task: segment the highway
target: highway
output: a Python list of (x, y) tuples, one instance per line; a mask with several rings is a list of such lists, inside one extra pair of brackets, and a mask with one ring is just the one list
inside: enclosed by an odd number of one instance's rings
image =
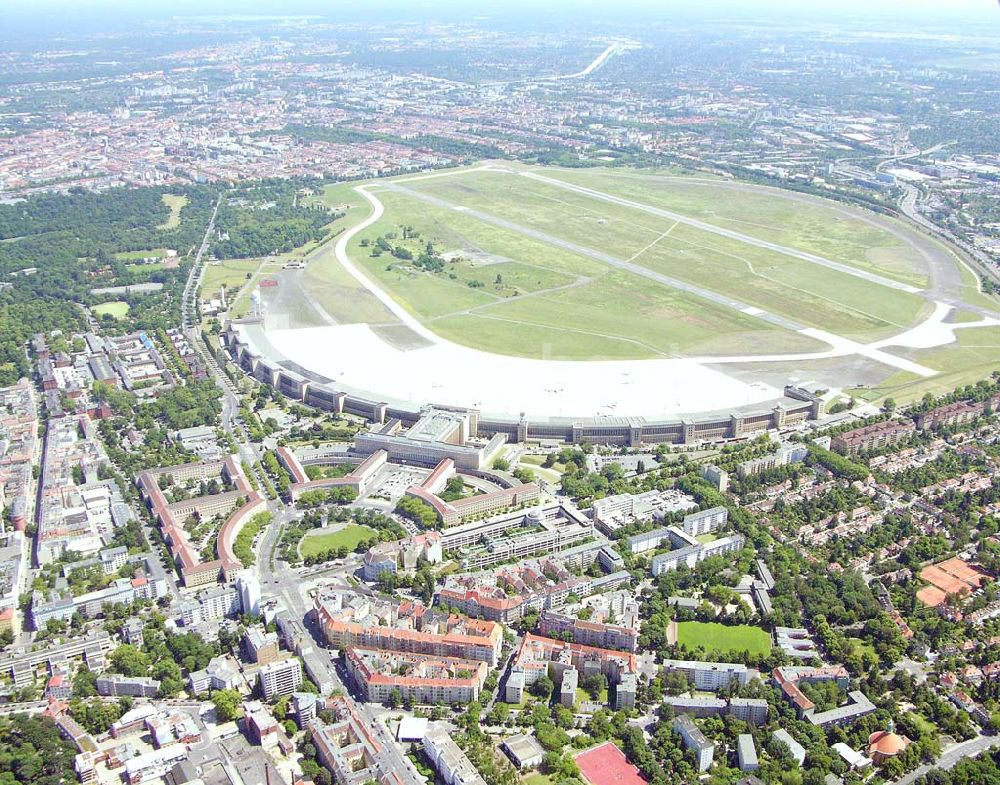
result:
[(615, 55), (620, 54), (626, 51), (626, 47), (620, 42), (613, 42), (586, 67), (582, 70), (572, 74), (555, 77), (557, 79), (573, 79), (587, 76), (595, 72), (603, 66)]
[[(968, 256), (974, 264), (976, 269), (972, 269), (969, 264), (959, 257), (961, 262), (976, 276), (977, 286), (981, 291), (980, 277), (985, 276), (1000, 284), (1000, 275), (990, 258), (975, 248), (966, 243), (947, 230), (939, 226), (925, 217), (916, 207), (921, 193), (918, 188), (908, 183), (901, 183), (904, 193), (899, 203), (901, 212), (913, 222), (932, 234), (942, 238), (949, 244), (961, 248)], [(992, 311), (962, 304), (963, 308), (970, 309), (986, 315), (996, 315)]]

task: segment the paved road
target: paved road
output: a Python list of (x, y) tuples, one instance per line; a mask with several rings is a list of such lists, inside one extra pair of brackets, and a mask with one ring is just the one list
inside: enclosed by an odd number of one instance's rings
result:
[[(932, 234), (942, 238), (949, 244), (963, 249), (976, 267), (971, 269), (969, 264), (960, 258), (960, 263), (968, 267), (978, 280), (983, 274), (996, 282), (1000, 282), (1000, 274), (991, 259), (980, 251), (959, 239), (952, 233), (926, 218), (917, 208), (920, 192), (914, 185), (902, 183), (904, 194), (899, 203), (901, 212), (913, 222)], [(968, 310), (972, 310), (987, 316), (997, 316), (997, 311), (964, 304), (960, 299), (954, 298), (954, 304)]]
[(207, 252), (221, 200), (221, 195), (214, 208), (190, 273), (186, 282), (181, 307), (183, 328), (189, 343), (210, 371), (217, 385), (222, 391), (221, 426), (236, 438), (241, 459), (249, 465), (259, 484), (264, 487), (263, 479), (257, 471), (256, 466), (261, 454), (253, 445), (245, 426), (239, 419), (239, 401), (237, 391), (228, 377), (222, 370), (215, 359), (203, 346), (201, 331), (198, 323), (196, 302), (204, 272), (203, 256)]
[(954, 745), (943, 753), (936, 763), (932, 765), (926, 764), (919, 767), (915, 770), (895, 781), (892, 785), (909, 785), (934, 768), (949, 770), (955, 766), (962, 759), (976, 756), (990, 748), (1000, 746), (1000, 736), (979, 736), (969, 741)]

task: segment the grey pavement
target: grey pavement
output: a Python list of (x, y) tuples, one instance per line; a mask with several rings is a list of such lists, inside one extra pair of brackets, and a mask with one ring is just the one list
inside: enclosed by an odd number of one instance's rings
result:
[(909, 785), (934, 768), (950, 770), (962, 759), (974, 757), (991, 748), (1000, 745), (1000, 736), (979, 736), (968, 741), (955, 745), (944, 751), (938, 760), (933, 764), (925, 764), (897, 780), (890, 785)]

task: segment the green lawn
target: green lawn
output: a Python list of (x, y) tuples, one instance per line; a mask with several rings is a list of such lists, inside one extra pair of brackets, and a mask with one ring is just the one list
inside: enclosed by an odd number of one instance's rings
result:
[(205, 267), (200, 294), (204, 298), (217, 296), (222, 285), (226, 285), (228, 298), (232, 303), (232, 292), (238, 288), (245, 290), (255, 272), (261, 264), (261, 259), (233, 259), (214, 263), (208, 263)]
[(521, 782), (525, 785), (554, 785), (550, 775), (544, 774), (540, 772), (535, 772), (522, 778)]
[(895, 233), (900, 231), (912, 237), (917, 233), (906, 224), (878, 216), (873, 216), (833, 201), (777, 189), (735, 182), (708, 182), (702, 177), (681, 177), (649, 170), (630, 170), (617, 173), (615, 177), (605, 177), (602, 170), (552, 170), (548, 176), (670, 211), (751, 237), (808, 252), (918, 286), (926, 285), (927, 275), (914, 266), (912, 251)]
[(577, 688), (577, 695), (576, 700), (577, 704), (590, 703), (608, 704), (609, 700), (609, 695), (608, 688), (604, 686), (596, 700), (592, 698), (589, 692), (581, 688)]
[(956, 330), (956, 342), (944, 346), (923, 350), (894, 350), (899, 354), (934, 369), (940, 372), (935, 376), (926, 379), (901, 371), (888, 378), (884, 383), (865, 391), (859, 396), (869, 400), (876, 400), (891, 396), (901, 403), (918, 400), (927, 392), (937, 396), (950, 392), (959, 387), (986, 379), (1000, 366), (1000, 327), (974, 327)]
[(145, 250), (122, 252), (114, 254), (115, 258), (125, 261), (129, 261), (151, 257), (158, 257), (164, 259), (166, 256), (167, 248), (154, 248)]
[(771, 650), (771, 641), (769, 635), (762, 629), (745, 625), (729, 626), (716, 623), (690, 622), (678, 622), (678, 642), (690, 648), (701, 647), (708, 651), (721, 653), (747, 651), (754, 655), (768, 655)]
[(937, 732), (937, 726), (925, 718), (922, 714), (915, 712), (908, 712), (905, 716), (925, 734), (932, 734)]
[(164, 203), (170, 208), (170, 214), (164, 223), (156, 227), (161, 230), (170, 230), (176, 228), (180, 223), (180, 215), (182, 208), (188, 204), (188, 197), (184, 195), (163, 194), (161, 198)]
[(369, 539), (375, 532), (370, 528), (354, 524), (350, 524), (337, 532), (323, 533), (308, 533), (303, 539), (299, 547), (302, 556), (306, 557), (327, 551), (331, 549), (338, 549), (343, 546), (352, 551), (362, 541)]
[[(724, 237), (627, 205), (616, 204), (514, 174), (467, 170), (444, 177), (396, 180), (407, 192), (386, 189), (384, 180), (370, 186), (386, 209), (379, 221), (351, 240), (350, 257), (407, 309), (443, 338), (492, 352), (548, 359), (635, 359), (758, 352), (807, 352), (822, 349), (821, 343), (733, 308), (610, 265), (602, 253), (732, 298), (741, 303), (854, 339), (873, 340), (901, 331), (927, 311), (924, 299), (737, 239)], [(835, 203), (764, 188), (664, 175), (602, 169), (585, 172), (523, 168), (668, 210), (758, 239), (766, 239), (919, 287), (927, 277), (912, 261), (919, 256), (896, 235), (899, 225)], [(326, 247), (311, 263), (307, 275), (320, 286), (310, 292), (339, 322), (387, 320), (385, 309), (365, 295), (350, 296), (356, 285)], [(423, 272), (387, 253), (373, 258), (371, 242), (390, 232), (417, 256), (428, 241), (447, 260), (443, 271)], [(370, 207), (350, 185), (329, 186), (316, 201), (348, 213), (342, 225), (352, 226), (369, 214)], [(418, 237), (402, 241), (402, 226), (416, 230)], [(511, 223), (499, 225), (472, 210)], [(448, 203), (426, 203), (419, 193)]]
[(92, 310), (95, 315), (99, 317), (107, 314), (116, 319), (120, 319), (124, 317), (128, 314), (130, 307), (128, 303), (124, 301), (111, 301), (93, 306)]
[(852, 637), (852, 638), (847, 639), (857, 647), (859, 651), (867, 652), (877, 660), (878, 656), (873, 646), (861, 639)]

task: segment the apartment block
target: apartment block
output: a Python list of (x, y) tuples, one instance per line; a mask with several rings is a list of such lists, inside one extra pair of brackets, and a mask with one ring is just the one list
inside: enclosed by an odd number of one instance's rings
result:
[(421, 704), (467, 704), (478, 699), (490, 669), (484, 661), (447, 657), (439, 657), (380, 650), (349, 648), (344, 652), (347, 669), (363, 692), (368, 702), (385, 703), (394, 691), (398, 691), (402, 699)]
[(672, 728), (679, 733), (686, 749), (694, 753), (697, 769), (701, 772), (706, 772), (713, 762), (715, 745), (706, 738), (702, 732), (688, 715), (684, 714), (674, 718)]
[(874, 424), (844, 432), (833, 437), (831, 441), (831, 449), (846, 455), (854, 455), (896, 445), (913, 435), (916, 430), (916, 425), (911, 421), (892, 421)]
[(561, 641), (530, 634), (525, 636), (513, 661), (506, 685), (505, 701), (509, 703), (520, 703), (526, 689), (544, 676), (548, 676), (560, 689), (567, 671), (575, 671), (571, 679), (580, 679), (599, 674), (608, 679), (613, 705), (617, 709), (634, 707), (637, 688), (637, 662), (634, 654)]
[(290, 657), (284, 660), (269, 663), (258, 671), (259, 684), (266, 700), (276, 696), (290, 695), (299, 690), (303, 683), (303, 676), (301, 662), (295, 657)]
[(663, 665), (664, 670), (683, 673), (687, 678), (690, 684), (698, 690), (715, 692), (728, 687), (734, 682), (744, 686), (749, 680), (749, 673), (747, 668), (744, 664), (677, 660), (666, 660)]
[(638, 648), (639, 632), (638, 628), (580, 620), (576, 617), (545, 609), (540, 616), (538, 629), (540, 634), (550, 637), (561, 637), (566, 633), (570, 633), (573, 642), (595, 647), (622, 650), (635, 653)]
[(329, 645), (340, 649), (355, 648), (382, 650), (479, 660), (495, 666), (498, 662), (503, 639), (502, 627), (494, 622), (432, 613), (428, 609), (410, 604), (386, 607), (381, 613), (388, 626), (371, 624), (378, 611), (369, 603), (346, 607), (320, 596), (315, 601), (319, 624)]

